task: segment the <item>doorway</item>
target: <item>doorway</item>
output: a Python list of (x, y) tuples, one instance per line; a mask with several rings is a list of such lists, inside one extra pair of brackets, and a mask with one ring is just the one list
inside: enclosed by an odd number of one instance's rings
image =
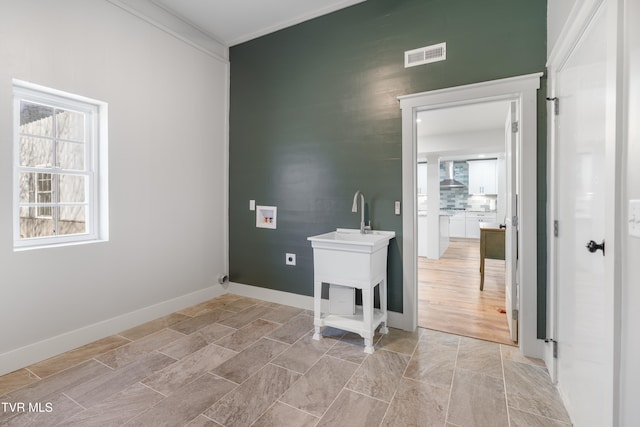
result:
[[(506, 263), (504, 259), (505, 238), (505, 223), (507, 200), (506, 153), (510, 132), (505, 132), (506, 127), (511, 127), (511, 108), (514, 103), (514, 116), (517, 101), (500, 100), (418, 111), (416, 120), (417, 138), (418, 280), (418, 325), (422, 327), (505, 344), (514, 345), (506, 312)], [(502, 240), (500, 254), (491, 254), (485, 261), (484, 273), (479, 272), (481, 224), (483, 231)]]
[(527, 356), (544, 357), (544, 345), (537, 337), (537, 285), (536, 220), (537, 214), (536, 185), (536, 97), (541, 73), (403, 96), (399, 98), (402, 111), (403, 143), (403, 164), (412, 166), (403, 168), (403, 272), (404, 276), (402, 321), (404, 329), (413, 330), (418, 326), (418, 309), (417, 221), (416, 194), (417, 134), (416, 119), (419, 111), (431, 110), (501, 100), (511, 100), (519, 103), (520, 111), (518, 119), (521, 133), (518, 157), (518, 187), (521, 193), (518, 202), (516, 219), (520, 237), (516, 247), (520, 262), (518, 269), (512, 273), (519, 290), (514, 295), (514, 315), (518, 321), (517, 327), (521, 351)]

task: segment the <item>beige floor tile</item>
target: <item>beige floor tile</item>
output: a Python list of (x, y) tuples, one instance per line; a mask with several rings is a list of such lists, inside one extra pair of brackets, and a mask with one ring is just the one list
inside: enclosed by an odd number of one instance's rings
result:
[(206, 340), (208, 343), (212, 343), (222, 338), (231, 334), (237, 330), (237, 329), (216, 323), (204, 327), (198, 331)]
[(93, 378), (87, 381), (66, 390), (65, 394), (86, 408), (91, 407), (118, 393), (136, 383), (174, 363), (176, 359), (154, 352), (140, 357), (138, 360), (123, 367)]
[(390, 427), (420, 426), (421, 427), (442, 426), (445, 421), (450, 391), (446, 388), (442, 388), (419, 382), (403, 378), (400, 383), (383, 421), (381, 426)]
[(264, 366), (272, 359), (287, 349), (289, 345), (264, 338), (263, 338), (236, 355), (224, 362), (213, 370), (212, 373), (234, 382), (240, 384)]
[(286, 306), (280, 306), (280, 307), (273, 309), (261, 316), (262, 319), (278, 323), (285, 323), (294, 317), (302, 313), (304, 310), (298, 308)]
[(361, 393), (374, 398), (390, 402), (400, 381), (410, 359), (410, 356), (384, 350), (376, 350), (374, 353), (368, 356), (357, 370), (349, 382), (346, 387), (351, 390)]
[(211, 344), (176, 362), (164, 369), (150, 376), (141, 382), (164, 395), (169, 395), (179, 388), (195, 380), (195, 379), (212, 370), (225, 361), (232, 357), (237, 353), (231, 350), (213, 344)]
[(347, 390), (343, 390), (335, 401), (322, 417), (318, 426), (332, 426), (369, 427), (374, 425), (378, 425), (387, 410), (388, 404), (384, 402)]
[(187, 319), (175, 324), (171, 325), (170, 328), (184, 334), (190, 334), (206, 326), (216, 323), (233, 315), (232, 312), (220, 309), (217, 309), (205, 312), (197, 316)]
[(248, 324), (258, 319), (263, 315), (272, 310), (268, 307), (259, 305), (252, 305), (244, 310), (234, 314), (218, 322), (226, 326), (238, 329), (243, 327)]
[(297, 380), (300, 375), (288, 370), (269, 364), (254, 375), (207, 410), (204, 415), (225, 426), (232, 427), (250, 425), (260, 416)]
[(1, 396), (36, 381), (40, 378), (34, 374), (26, 369), (20, 369), (18, 370), (2, 376), (0, 376), (0, 396)]
[(164, 329), (146, 336), (116, 349), (103, 354), (95, 358), (97, 360), (115, 369), (126, 365), (135, 361), (140, 357), (144, 355), (184, 336), (184, 335), (169, 329)]
[(447, 388), (451, 386), (457, 353), (457, 340), (455, 346), (447, 345), (434, 344), (430, 341), (425, 341), (421, 340), (418, 345), (410, 361), (404, 374), (405, 377), (415, 380), (429, 383), (430, 384)]
[(10, 414), (2, 414), (2, 409), (0, 409), (0, 425), (6, 427), (29, 426), (37, 427), (46, 426), (55, 426), (67, 419), (72, 417), (84, 409), (63, 394), (55, 394), (41, 401), (28, 402), (35, 405), (34, 410), (30, 410), (27, 402), (25, 402), (25, 410)]
[(358, 365), (328, 356), (324, 356), (280, 398), (282, 402), (318, 417), (322, 416), (327, 409), (335, 399), (357, 369)]
[(251, 298), (243, 297), (239, 297), (241, 298), (224, 305), (225, 309), (234, 312), (240, 312), (250, 307), (257, 305), (262, 301)]
[(392, 328), (388, 328), (389, 332), (381, 337), (377, 344), (376, 348), (379, 348), (404, 354), (411, 355), (415, 349), (420, 337), (420, 331), (419, 329), (413, 332)]
[(533, 365), (541, 368), (546, 371), (546, 367), (544, 361), (541, 359), (533, 358), (524, 356), (518, 347), (504, 345), (500, 345), (502, 357), (505, 361), (506, 360), (523, 363)]
[(130, 340), (120, 336), (114, 335), (102, 339), (35, 364), (28, 367), (28, 369), (40, 377), (44, 378), (51, 375), (86, 361), (92, 358), (129, 343)]
[(75, 426), (80, 427), (99, 427), (115, 425), (120, 425), (140, 414), (154, 405), (165, 397), (140, 383), (135, 384), (87, 410), (82, 411), (73, 417), (65, 421), (64, 426), (69, 427)]
[(193, 420), (235, 388), (235, 384), (210, 374), (205, 374), (195, 380), (181, 387), (172, 395), (166, 398), (150, 409), (126, 424), (130, 426), (182, 426)]
[(159, 352), (177, 360), (181, 359), (210, 344), (204, 336), (198, 331), (188, 335), (183, 335), (178, 339), (158, 349)]
[(570, 427), (572, 424), (563, 422), (556, 420), (525, 412), (512, 408), (508, 408), (510, 419), (510, 427)]
[(456, 367), (493, 376), (501, 379), (503, 378), (502, 363), (499, 344), (489, 342), (465, 337), (461, 337)]
[(110, 368), (94, 360), (90, 360), (83, 363), (29, 385), (13, 392), (9, 396), (13, 401), (22, 402), (37, 402), (42, 401), (49, 396), (54, 395), (99, 376), (112, 371)]
[(309, 334), (296, 342), (291, 346), (282, 354), (275, 359), (272, 363), (303, 374), (307, 372), (337, 341), (334, 339), (327, 337), (320, 340), (314, 340), (312, 337), (313, 334)]
[(450, 334), (438, 331), (427, 329), (422, 329), (422, 332), (420, 336), (420, 341), (436, 345), (447, 347), (457, 348), (461, 337), (457, 335)]
[(177, 312), (177, 313), (185, 315), (185, 316), (194, 317), (209, 311), (216, 309), (223, 308), (225, 304), (223, 301), (218, 298), (215, 298), (184, 309)]
[(508, 418), (505, 397), (504, 382), (500, 379), (487, 375), (461, 369), (456, 369), (453, 382), (447, 418), (448, 422), (461, 426), (476, 426), (480, 427), (489, 426), (495, 427), (508, 426)]
[(311, 415), (298, 410), (282, 403), (276, 402), (273, 406), (252, 425), (252, 427), (278, 427), (285, 426), (308, 427), (314, 427), (319, 421), (319, 419)]
[(216, 344), (236, 351), (241, 351), (271, 332), (275, 330), (279, 327), (279, 324), (273, 322), (269, 322), (261, 319), (257, 319), (233, 333), (217, 341)]
[(200, 416), (196, 418), (188, 424), (187, 425), (186, 427), (222, 427), (221, 424), (217, 423), (216, 422), (211, 420), (203, 415), (200, 415)]
[(313, 329), (313, 318), (305, 314), (301, 314), (292, 318), (268, 336), (270, 338), (290, 344), (292, 344), (308, 333)]
[(124, 331), (118, 334), (119, 335), (132, 340), (136, 340), (153, 333), (185, 320), (190, 317), (177, 313), (172, 313), (172, 314), (162, 317)]
[(539, 415), (564, 422), (570, 422), (569, 417), (563, 405), (559, 394), (546, 372), (533, 365), (505, 360), (503, 363), (504, 367), (507, 400), (510, 407), (527, 412)]
[(368, 354), (363, 352), (364, 346), (356, 345), (352, 343), (342, 341), (338, 341), (326, 354), (334, 357), (357, 364), (361, 364), (365, 359)]

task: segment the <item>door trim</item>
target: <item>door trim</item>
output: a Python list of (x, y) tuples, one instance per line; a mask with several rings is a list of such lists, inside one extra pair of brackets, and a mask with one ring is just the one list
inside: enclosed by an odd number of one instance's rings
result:
[(418, 320), (417, 301), (417, 252), (416, 165), (417, 158), (416, 115), (419, 110), (425, 110), (499, 100), (518, 100), (521, 127), (520, 156), (518, 160), (521, 200), (519, 216), (520, 228), (519, 252), (521, 261), (518, 277), (521, 292), (520, 299), (519, 326), (520, 348), (524, 355), (541, 358), (544, 353), (543, 341), (537, 339), (537, 244), (523, 244), (537, 241), (537, 169), (536, 165), (537, 151), (537, 92), (543, 72), (407, 95), (398, 97), (402, 114), (402, 165), (403, 211), (403, 329), (416, 330)]

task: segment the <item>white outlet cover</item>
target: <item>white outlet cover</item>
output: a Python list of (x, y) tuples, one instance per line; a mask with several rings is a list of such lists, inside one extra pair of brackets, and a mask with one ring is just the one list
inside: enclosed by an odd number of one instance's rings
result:
[(295, 266), (296, 264), (296, 254), (288, 253), (287, 253), (285, 258), (286, 264), (287, 265), (291, 265)]

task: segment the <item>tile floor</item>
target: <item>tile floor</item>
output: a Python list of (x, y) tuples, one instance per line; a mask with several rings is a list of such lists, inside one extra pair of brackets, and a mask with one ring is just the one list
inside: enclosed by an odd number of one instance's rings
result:
[(354, 334), (327, 328), (321, 341), (311, 340), (312, 317), (309, 311), (228, 294), (0, 377), (0, 426), (185, 426), (445, 426), (570, 426), (569, 418), (541, 361), (524, 358), (516, 348), (424, 329), (411, 333), (393, 329), (386, 336), (376, 335), (376, 352), (372, 355), (363, 354), (363, 340)]

